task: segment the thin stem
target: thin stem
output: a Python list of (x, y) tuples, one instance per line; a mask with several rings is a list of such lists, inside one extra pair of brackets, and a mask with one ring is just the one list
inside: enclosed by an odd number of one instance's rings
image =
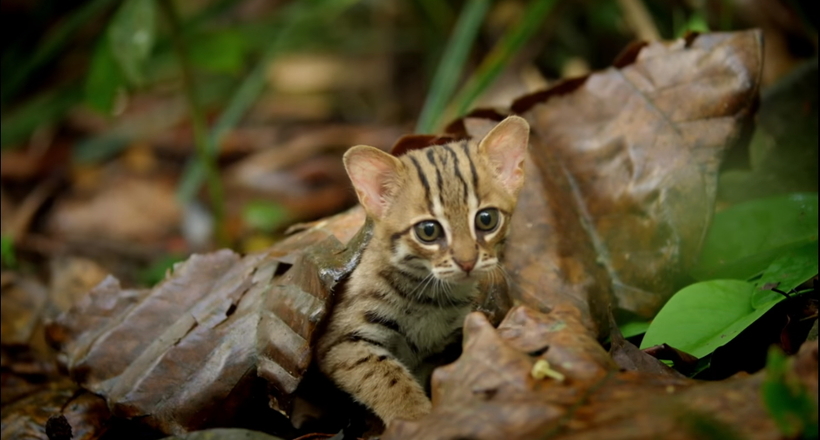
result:
[(228, 245), (228, 236), (225, 222), (223, 189), (216, 162), (216, 148), (209, 145), (212, 139), (208, 134), (204, 112), (197, 95), (191, 66), (187, 56), (187, 52), (184, 39), (182, 37), (180, 18), (171, 0), (157, 0), (169, 24), (171, 40), (181, 67), (183, 89), (189, 109), (194, 135), (194, 139), (197, 156), (205, 171), (210, 202), (214, 217), (217, 243), (221, 246)]
[(510, 61), (530, 39), (540, 27), (547, 15), (556, 3), (556, 0), (534, 0), (528, 4), (524, 12), (521, 22), (511, 26), (510, 28), (494, 46), (453, 100), (445, 116), (452, 117), (460, 117), (467, 113), (475, 101), (492, 83), (500, 74)]
[(484, 17), (489, 7), (489, 0), (472, 0), (466, 2), (442, 56), (416, 127), (416, 133), (430, 133), (435, 131), (441, 123), (442, 115), (446, 105), (453, 93), (463, 70), (464, 65)]

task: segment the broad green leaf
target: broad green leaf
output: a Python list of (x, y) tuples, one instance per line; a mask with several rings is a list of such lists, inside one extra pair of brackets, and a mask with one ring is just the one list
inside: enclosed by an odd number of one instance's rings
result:
[(777, 284), (777, 289), (787, 293), (818, 274), (818, 242), (814, 241), (791, 250), (774, 260), (758, 279), (754, 283), (757, 288), (752, 299), (753, 308), (771, 301), (782, 295), (777, 292), (761, 289), (768, 284)]
[(691, 274), (695, 279), (702, 280), (723, 278), (748, 279), (760, 273), (776, 258), (794, 249), (812, 242), (817, 242), (818, 228), (818, 193), (797, 193), (752, 201), (739, 204), (715, 215), (703, 246), (699, 260)]
[(112, 110), (118, 91), (125, 86), (125, 78), (111, 51), (109, 39), (104, 36), (95, 49), (85, 81), (85, 100), (88, 105), (101, 113), (110, 114)]
[(233, 74), (239, 72), (243, 67), (246, 48), (245, 42), (240, 34), (231, 30), (201, 34), (190, 39), (189, 57), (192, 63), (201, 68), (212, 72)]
[(773, 346), (768, 353), (766, 369), (766, 377), (761, 387), (761, 395), (764, 405), (781, 432), (786, 438), (811, 438), (816, 439), (818, 435), (818, 416), (816, 404), (803, 384), (795, 377), (789, 374), (788, 358), (778, 349)]
[(142, 69), (143, 64), (150, 54), (155, 41), (156, 13), (154, 0), (126, 0), (120, 7), (112, 19), (108, 29), (108, 36), (110, 43), (110, 48), (114, 57), (119, 63), (128, 80), (135, 85), (143, 84), (144, 75)]
[(646, 332), (650, 324), (649, 322), (643, 321), (631, 321), (619, 326), (619, 328), (624, 338), (628, 338), (642, 334)]
[(752, 297), (756, 287), (749, 282), (736, 280), (714, 280), (698, 283), (688, 286), (676, 293), (659, 312), (648, 328), (640, 347), (644, 348), (664, 343), (701, 358), (713, 352), (716, 348), (725, 345), (784, 298), (777, 298), (756, 308), (752, 307)]

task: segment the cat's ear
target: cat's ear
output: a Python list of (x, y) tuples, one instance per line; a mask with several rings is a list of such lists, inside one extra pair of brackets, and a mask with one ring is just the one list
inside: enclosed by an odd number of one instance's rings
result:
[(495, 126), (481, 141), (478, 148), (481, 155), (489, 160), (502, 186), (515, 196), (522, 186), (524, 177), (523, 164), (529, 141), (529, 125), (526, 120), (518, 116), (510, 116)]
[(360, 145), (350, 148), (344, 155), (344, 161), (345, 167), (358, 196), (360, 202), (368, 213), (375, 218), (382, 218), (390, 202), (390, 198), (394, 194), (397, 175), (402, 166), (401, 162), (394, 156), (376, 148), (364, 145)]

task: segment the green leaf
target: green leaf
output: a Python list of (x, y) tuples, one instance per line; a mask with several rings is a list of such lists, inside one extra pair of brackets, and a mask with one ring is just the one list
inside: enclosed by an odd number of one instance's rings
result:
[(814, 439), (818, 438), (818, 423), (817, 408), (813, 399), (805, 387), (790, 371), (787, 357), (776, 347), (771, 347), (768, 354), (766, 370), (766, 377), (761, 387), (762, 400), (767, 410), (783, 435), (788, 438), (807, 438)]
[(757, 288), (752, 299), (753, 308), (768, 302), (782, 295), (774, 291), (760, 289), (767, 284), (777, 284), (778, 290), (788, 293), (806, 281), (818, 274), (818, 242), (814, 241), (791, 250), (774, 260), (758, 279), (754, 283)]
[(468, 55), (489, 6), (489, 0), (474, 0), (465, 3), (455, 27), (445, 49), (435, 74), (416, 127), (416, 133), (431, 133), (436, 130), (446, 106), (454, 92), (463, 70)]
[(693, 32), (706, 33), (710, 31), (709, 26), (703, 14), (698, 11), (694, 11), (686, 21), (684, 25), (676, 32), (676, 37), (679, 38), (684, 36), (688, 32)]
[(110, 114), (113, 108), (117, 94), (125, 85), (125, 78), (110, 49), (110, 43), (107, 37), (103, 36), (95, 49), (89, 68), (85, 83), (85, 100), (88, 105), (102, 113)]
[(288, 213), (281, 205), (266, 201), (252, 201), (245, 205), (242, 216), (244, 221), (252, 228), (266, 232), (270, 232), (282, 226), (290, 220)]
[(146, 268), (139, 272), (138, 279), (143, 285), (150, 286), (155, 285), (165, 279), (166, 275), (173, 267), (175, 263), (185, 260), (188, 256), (180, 254), (166, 254), (156, 259)]
[(749, 282), (736, 280), (713, 280), (688, 286), (676, 293), (659, 312), (648, 328), (640, 347), (644, 348), (664, 343), (701, 358), (711, 353), (717, 348), (729, 342), (784, 298), (777, 298), (756, 308), (752, 306), (752, 297), (756, 287)]
[(17, 263), (15, 252), (14, 241), (12, 237), (7, 235), (3, 235), (0, 239), (0, 264), (4, 267), (9, 267), (11, 268), (16, 267)]
[(651, 322), (641, 321), (631, 321), (618, 326), (624, 338), (629, 338), (635, 336), (640, 335), (646, 332)]
[(112, 53), (130, 82), (138, 87), (144, 81), (143, 64), (150, 54), (155, 40), (156, 16), (155, 4), (154, 0), (126, 0), (113, 17), (108, 29), (108, 36)]
[(796, 193), (788, 195), (756, 200), (739, 204), (716, 214), (706, 237), (699, 260), (691, 273), (694, 278), (701, 280), (724, 278), (748, 279), (762, 272), (773, 260), (790, 251), (810, 243), (817, 243), (818, 227), (818, 193)]
[(200, 34), (190, 40), (189, 56), (192, 64), (205, 70), (217, 73), (237, 73), (243, 68), (246, 49), (245, 41), (240, 34), (232, 30), (223, 30), (223, 31)]

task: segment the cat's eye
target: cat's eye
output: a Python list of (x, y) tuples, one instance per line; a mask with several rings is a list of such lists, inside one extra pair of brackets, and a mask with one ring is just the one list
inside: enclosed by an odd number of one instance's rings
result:
[(432, 242), (438, 239), (442, 236), (442, 227), (438, 222), (429, 220), (417, 223), (414, 227), (415, 233), (419, 240), (423, 242)]
[(486, 232), (491, 231), (497, 227), (499, 222), (499, 213), (497, 209), (493, 208), (488, 208), (480, 211), (476, 214), (475, 221), (475, 225), (477, 230)]

